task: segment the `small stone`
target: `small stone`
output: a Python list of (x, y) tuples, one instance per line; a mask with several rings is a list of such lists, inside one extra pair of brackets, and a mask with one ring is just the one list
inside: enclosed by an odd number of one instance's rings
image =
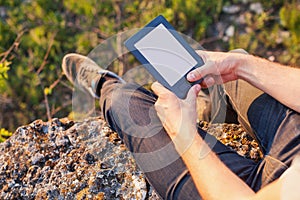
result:
[(85, 154), (84, 158), (87, 162), (89, 164), (93, 164), (95, 161), (95, 159), (93, 155), (89, 153)]
[(250, 10), (256, 13), (257, 14), (261, 14), (263, 12), (263, 8), (261, 3), (259, 2), (255, 2), (257, 3), (251, 3), (250, 6)]
[(60, 127), (62, 125), (61, 121), (57, 118), (54, 118), (53, 120), (52, 118), (51, 125), (54, 126)]
[(45, 162), (45, 158), (43, 154), (39, 153), (36, 153), (31, 159), (32, 166), (33, 165), (35, 165), (39, 163), (44, 163)]
[(268, 59), (269, 60), (273, 62), (274, 60), (275, 62), (275, 56), (273, 55), (271, 56), (269, 56)]
[(3, 6), (0, 6), (0, 17), (4, 19), (4, 18), (7, 14), (7, 7)]
[(107, 169), (108, 167), (109, 166), (105, 163), (101, 163), (100, 168), (103, 169)]
[(57, 146), (61, 147), (68, 146), (71, 144), (69, 139), (67, 135), (64, 136), (60, 137), (58, 137), (56, 138), (56, 142), (55, 142)]
[(46, 134), (47, 132), (48, 134), (48, 126), (47, 125), (43, 125), (42, 129), (42, 133)]
[(10, 140), (6, 140), (5, 143), (5, 149), (7, 149), (11, 147), (11, 143)]
[(237, 24), (242, 25), (246, 24), (246, 21), (245, 14), (241, 14), (238, 18), (235, 19), (237, 20), (235, 20)]
[(238, 13), (241, 9), (239, 5), (231, 5), (227, 6), (224, 6), (223, 9), (222, 9), (224, 13), (230, 14), (234, 14)]

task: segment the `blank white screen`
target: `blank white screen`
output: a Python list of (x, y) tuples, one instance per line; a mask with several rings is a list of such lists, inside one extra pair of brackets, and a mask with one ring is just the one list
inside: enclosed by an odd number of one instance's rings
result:
[(163, 24), (160, 24), (135, 44), (135, 46), (140, 52), (151, 64), (168, 83), (171, 87), (190, 70), (194, 66), (198, 63), (181, 44), (177, 40), (168, 30)]

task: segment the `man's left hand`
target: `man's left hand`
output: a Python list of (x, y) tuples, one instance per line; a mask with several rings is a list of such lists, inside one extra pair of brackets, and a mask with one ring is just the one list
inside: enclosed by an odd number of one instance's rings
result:
[(171, 138), (174, 142), (175, 137), (179, 139), (178, 141), (186, 139), (193, 135), (197, 131), (196, 126), (197, 119), (196, 102), (196, 98), (201, 88), (199, 84), (193, 86), (189, 91), (187, 95), (186, 99), (179, 99), (176, 95), (166, 88), (159, 83), (158, 82), (154, 82), (151, 87), (154, 92), (159, 96), (155, 104), (155, 108), (160, 119), (164, 127)]

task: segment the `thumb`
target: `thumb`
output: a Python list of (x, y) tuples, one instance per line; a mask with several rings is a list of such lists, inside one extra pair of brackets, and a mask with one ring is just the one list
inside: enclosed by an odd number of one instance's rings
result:
[(187, 101), (194, 101), (196, 98), (201, 89), (201, 86), (198, 84), (196, 84), (192, 86), (189, 91), (186, 98)]
[(166, 92), (166, 88), (164, 88), (161, 84), (156, 81), (151, 85), (151, 88), (154, 92), (156, 95), (160, 96)]
[(151, 87), (151, 88), (153, 91), (159, 98), (164, 99), (173, 98), (171, 97), (175, 96), (175, 94), (165, 87), (156, 81), (156, 82), (153, 83)]

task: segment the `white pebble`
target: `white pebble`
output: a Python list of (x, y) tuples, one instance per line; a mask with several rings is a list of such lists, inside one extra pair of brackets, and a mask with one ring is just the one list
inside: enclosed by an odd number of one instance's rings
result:
[(234, 35), (235, 29), (233, 25), (232, 25), (228, 27), (225, 32), (226, 36), (231, 37), (235, 36)]
[(228, 6), (224, 6), (222, 10), (224, 10), (222, 11), (228, 14), (234, 14), (239, 12), (240, 10), (240, 6), (236, 5), (232, 5)]
[(257, 2), (258, 3), (252, 3), (250, 6), (250, 10), (256, 13), (256, 14), (260, 14), (264, 11), (263, 10), (261, 3)]

